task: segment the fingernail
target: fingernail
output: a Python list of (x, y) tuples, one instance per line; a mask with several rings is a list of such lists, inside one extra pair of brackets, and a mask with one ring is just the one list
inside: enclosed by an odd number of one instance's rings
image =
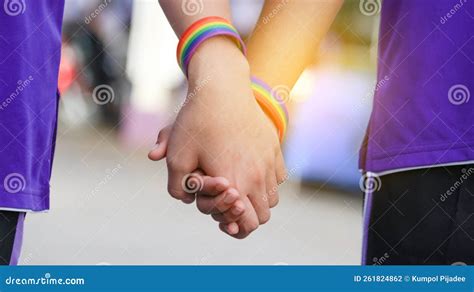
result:
[(236, 198), (233, 193), (228, 192), (225, 196), (224, 199), (224, 203), (229, 204), (233, 203), (236, 199)]
[(232, 211), (231, 211), (233, 215), (238, 215), (242, 213), (243, 209), (239, 206), (234, 206), (236, 207), (233, 207)]
[(238, 230), (236, 225), (233, 225), (232, 223), (228, 225), (227, 230), (230, 235), (234, 235), (234, 234), (238, 233)]
[(225, 190), (228, 186), (225, 184), (221, 182), (216, 186), (216, 190), (219, 192), (221, 192)]

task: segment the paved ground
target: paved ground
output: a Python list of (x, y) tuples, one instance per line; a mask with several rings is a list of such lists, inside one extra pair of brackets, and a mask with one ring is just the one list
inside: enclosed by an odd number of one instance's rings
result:
[(361, 198), (356, 195), (325, 191), (319, 191), (315, 188), (301, 188), (295, 183), (286, 183), (281, 191), (280, 205), (273, 211), (271, 220), (246, 240), (235, 240), (221, 233), (211, 219), (198, 213), (194, 206), (187, 206), (173, 200), (165, 193), (166, 171), (163, 164), (149, 162), (144, 151), (120, 147), (113, 132), (98, 131), (90, 127), (88, 132), (60, 129), (52, 183), (52, 210), (47, 213), (29, 215), (27, 221), (22, 264), (129, 264), (133, 265), (150, 264), (261, 264), (358, 264), (360, 260), (361, 220)]

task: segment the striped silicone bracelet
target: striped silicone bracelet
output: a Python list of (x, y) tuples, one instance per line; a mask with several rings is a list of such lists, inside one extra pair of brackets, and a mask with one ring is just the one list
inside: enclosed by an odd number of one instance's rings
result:
[(183, 34), (180, 39), (177, 49), (177, 57), (178, 63), (185, 75), (187, 76), (189, 62), (199, 46), (206, 40), (212, 37), (219, 36), (226, 36), (231, 38), (237, 45), (245, 55), (246, 53), (246, 47), (238, 32), (228, 20), (220, 17), (213, 16), (201, 19), (192, 24)]
[(256, 99), (258, 103), (264, 112), (268, 115), (275, 125), (278, 131), (280, 142), (282, 142), (287, 130), (288, 124), (288, 113), (284, 102), (278, 95), (270, 86), (260, 79), (253, 76), (251, 79), (251, 86), (254, 93)]

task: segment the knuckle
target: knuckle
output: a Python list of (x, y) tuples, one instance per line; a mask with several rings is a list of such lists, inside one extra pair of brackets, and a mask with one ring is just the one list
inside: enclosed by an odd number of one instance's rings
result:
[(266, 195), (269, 201), (271, 201), (276, 197), (278, 197), (278, 185), (273, 185), (268, 191), (267, 189), (267, 193)]
[(235, 221), (229, 214), (225, 213), (223, 213), (221, 217), (221, 222), (224, 223), (231, 223)]
[(279, 201), (279, 197), (277, 193), (276, 195), (270, 197), (270, 207), (272, 208), (278, 205)]
[(250, 181), (255, 184), (258, 185), (259, 185), (263, 184), (265, 180), (265, 176), (264, 171), (258, 170), (253, 170), (250, 176)]
[(259, 225), (260, 224), (256, 223), (252, 225), (251, 225), (249, 229), (249, 233), (250, 233), (256, 230), (257, 228), (258, 230)]
[(211, 211), (206, 201), (205, 201), (198, 196), (196, 202), (197, 209), (202, 213), (207, 215), (210, 214), (210, 210)]
[(168, 169), (178, 171), (184, 170), (185, 168), (185, 166), (182, 161), (181, 161), (177, 159), (167, 159), (167, 161), (166, 161)]
[(259, 223), (255, 221), (251, 221), (253, 222), (248, 222), (245, 227), (244, 230), (247, 235), (254, 231), (259, 227)]
[(289, 175), (287, 170), (284, 166), (283, 168), (280, 173), (281, 173), (279, 177), (278, 178), (278, 185), (280, 185), (287, 181), (289, 177)]
[(227, 218), (222, 214), (214, 214), (213, 213), (212, 218), (218, 222), (226, 224), (228, 224), (236, 221), (230, 220)]
[(180, 199), (184, 198), (184, 194), (183, 190), (179, 189), (177, 189), (174, 187), (170, 185), (168, 185), (168, 189), (167, 187), (168, 192), (172, 197), (176, 199)]
[(215, 209), (220, 212), (224, 214), (225, 215), (223, 216), (230, 217), (231, 214), (228, 213), (227, 210), (225, 203), (221, 200), (222, 201), (218, 201), (214, 202)]
[(187, 197), (183, 198), (182, 202), (185, 204), (192, 204), (194, 202), (194, 198), (192, 197)]
[(240, 217), (239, 215), (235, 215), (231, 213), (230, 212), (229, 210), (228, 212), (224, 213), (224, 215), (228, 221), (233, 222), (238, 221), (236, 220)]
[(226, 218), (223, 214), (211, 214), (212, 217), (215, 221), (226, 224), (234, 222), (235, 221), (231, 221)]
[(271, 215), (270, 211), (266, 211), (268, 212), (264, 212), (260, 217), (259, 215), (259, 222), (260, 224), (264, 224), (268, 222), (270, 219)]
[(240, 233), (236, 235), (232, 235), (232, 237), (233, 237), (240, 240), (244, 239), (250, 234), (248, 233)]

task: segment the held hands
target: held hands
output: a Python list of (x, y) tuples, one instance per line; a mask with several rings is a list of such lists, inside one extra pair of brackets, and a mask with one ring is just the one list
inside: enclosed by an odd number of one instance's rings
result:
[[(168, 169), (168, 192), (175, 198), (191, 204), (196, 198), (197, 207), (202, 213), (211, 215), (213, 219), (219, 222), (220, 229), (236, 238), (245, 238), (261, 224), (270, 220), (270, 209), (278, 203), (278, 184), (284, 180), (286, 173), (277, 132), (275, 127), (258, 105), (250, 87), (249, 68), (247, 62), (241, 53), (230, 40), (222, 37), (215, 37), (202, 44), (189, 64), (188, 76), (189, 80), (188, 97), (174, 123), (160, 131), (157, 145), (149, 154), (149, 159), (156, 160), (166, 158)], [(193, 190), (192, 181), (199, 187)]]

